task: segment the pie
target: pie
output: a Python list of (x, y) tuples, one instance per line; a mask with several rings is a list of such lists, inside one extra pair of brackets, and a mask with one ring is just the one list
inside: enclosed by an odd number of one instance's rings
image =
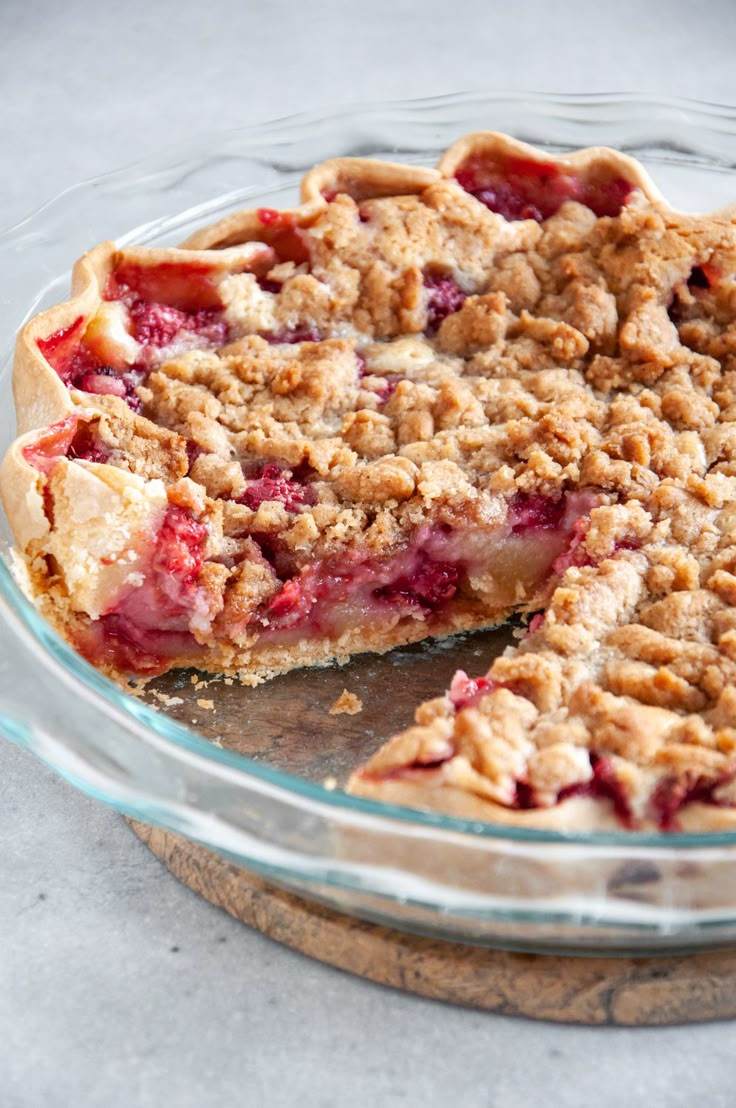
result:
[(350, 778), (351, 792), (477, 819), (544, 827), (706, 829), (736, 827), (736, 227), (728, 210), (701, 217), (672, 210), (636, 161), (601, 147), (556, 159), (505, 136), (484, 132), (460, 139), (432, 169), (355, 159), (334, 159), (307, 173), (297, 209), (242, 211), (200, 231), (180, 249), (95, 247), (75, 265), (71, 299), (30, 320), (18, 338), (13, 385), (20, 433), (3, 462), (0, 486), (17, 545), (19, 571), (37, 606), (87, 659), (118, 679), (192, 666), (255, 683), (282, 672), (523, 617), (521, 640), (481, 674), (457, 673), (448, 691), (418, 708), (415, 725), (392, 739)]

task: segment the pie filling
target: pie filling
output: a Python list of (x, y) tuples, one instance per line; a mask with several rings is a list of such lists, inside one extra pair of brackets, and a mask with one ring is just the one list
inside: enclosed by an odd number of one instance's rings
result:
[(492, 211), (511, 221), (529, 219), (541, 222), (554, 215), (565, 201), (575, 201), (590, 209), (598, 217), (619, 215), (635, 186), (619, 174), (608, 174), (589, 179), (575, 173), (566, 172), (556, 163), (517, 157), (496, 157), (492, 159), (477, 153), (456, 170), (455, 177), (461, 186)]
[[(357, 177), (353, 195), (326, 187), (321, 200), (290, 213), (264, 208), (248, 215), (244, 237), (256, 250), (240, 263), (201, 251), (148, 259), (144, 251), (114, 254), (96, 310), (36, 339), (39, 372), (53, 370), (68, 389), (72, 413), (21, 441), (27, 511), (36, 510), (23, 549), (40, 603), (87, 659), (118, 676), (150, 675), (188, 664), (257, 681), (284, 670), (500, 622), (518, 611), (529, 617), (526, 632), (483, 676), (456, 674), (447, 693), (417, 708), (416, 724), (387, 742), (350, 781), (350, 791), (482, 818), (542, 819), (592, 807), (625, 828), (678, 829), (706, 811), (712, 827), (736, 805), (736, 387), (733, 279), (736, 268), (736, 228), (725, 218), (680, 215), (650, 196), (629, 163), (593, 154), (575, 167), (480, 142), (458, 167), (398, 196)], [(231, 225), (211, 242), (238, 241)]]
[[(218, 620), (216, 613), (224, 607), (221, 597), (214, 600), (199, 583), (205, 565), (208, 529), (189, 509), (170, 503), (152, 529), (133, 542), (139, 553), (133, 577), (92, 621), (85, 621), (75, 634), (75, 644), (89, 660), (113, 666), (119, 671), (151, 675), (179, 664), (204, 663), (211, 655), (213, 634), (227, 642), (249, 642), (252, 646), (322, 640), (336, 644), (343, 636), (385, 627), (390, 634), (403, 625), (424, 624), (420, 637), (452, 628), (454, 614), (488, 623), (504, 618), (511, 610), (541, 605), (559, 566), (572, 564), (590, 511), (602, 498), (593, 490), (579, 490), (551, 496), (516, 494), (505, 507), (505, 522), (484, 528), (425, 524), (386, 557), (375, 557), (357, 543), (340, 558), (317, 559), (296, 570), (278, 535), (249, 531), (238, 537), (247, 540), (245, 556), (273, 579), (269, 600), (238, 611), (238, 619)], [(23, 451), (26, 461), (50, 479), (61, 458), (80, 465), (107, 463), (111, 456), (91, 423), (72, 415), (41, 432)], [(239, 501), (256, 512), (264, 504), (280, 504), (291, 514), (314, 502), (313, 489), (273, 462), (244, 468), (248, 476)], [(48, 494), (47, 514), (54, 518), (53, 495)], [(198, 632), (207, 639), (204, 649), (197, 641)]]
[[(213, 284), (198, 271), (193, 278), (184, 267), (158, 266), (141, 276), (138, 267), (121, 267), (108, 280), (103, 301), (94, 316), (88, 323), (80, 316), (71, 325), (37, 342), (40, 351), (68, 388), (95, 395), (110, 395), (122, 398), (135, 413), (141, 410), (141, 404), (137, 390), (154, 367), (166, 359), (191, 349), (223, 346), (228, 340), (228, 329)], [(145, 298), (155, 294), (168, 296), (166, 302)]]

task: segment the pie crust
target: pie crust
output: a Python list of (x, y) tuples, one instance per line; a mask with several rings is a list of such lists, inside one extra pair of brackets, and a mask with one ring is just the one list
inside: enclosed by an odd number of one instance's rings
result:
[(736, 544), (736, 283), (736, 229), (728, 210), (699, 217), (673, 211), (635, 160), (600, 147), (557, 158), (490, 131), (463, 137), (430, 169), (348, 158), (322, 163), (305, 176), (297, 209), (242, 211), (198, 232), (180, 249), (95, 247), (75, 265), (71, 299), (29, 321), (18, 338), (13, 382), (19, 434), (2, 463), (0, 490), (35, 604), (86, 657), (117, 678), (191, 665), (257, 682), (283, 671), (526, 616), (521, 641), (480, 676), (457, 674), (449, 691), (417, 709), (415, 726), (388, 741), (350, 780), (350, 791), (382, 800), (523, 826), (690, 829), (731, 827), (736, 821)]

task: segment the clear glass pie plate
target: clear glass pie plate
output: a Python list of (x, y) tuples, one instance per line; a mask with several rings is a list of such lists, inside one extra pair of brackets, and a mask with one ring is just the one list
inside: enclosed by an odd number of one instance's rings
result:
[[(577, 952), (667, 952), (730, 944), (736, 940), (736, 834), (560, 834), (467, 822), (350, 797), (340, 790), (349, 770), (399, 727), (410, 723), (414, 703), (445, 688), (455, 667), (483, 673), (510, 633), (495, 631), (358, 659), (347, 666), (294, 673), (254, 689), (186, 673), (157, 680), (135, 697), (99, 675), (56, 636), (22, 595), (10, 572), (10, 531), (3, 520), (0, 571), (0, 730), (85, 791), (142, 821), (168, 828), (289, 889), (349, 914), (444, 938), (518, 949)], [(66, 297), (72, 261), (99, 240), (169, 246), (238, 207), (289, 206), (296, 200), (299, 178), (312, 164), (335, 155), (367, 155), (432, 165), (440, 150), (466, 131), (495, 128), (555, 151), (587, 145), (610, 144), (641, 159), (674, 206), (707, 211), (736, 200), (736, 110), (692, 102), (619, 96), (460, 96), (309, 114), (194, 140), (131, 168), (72, 188), (0, 238), (0, 282), (3, 308), (0, 428), (3, 451), (14, 434), (10, 378), (13, 336), (26, 316)], [(365, 708), (358, 716), (330, 715), (328, 709), (345, 687), (361, 696)]]

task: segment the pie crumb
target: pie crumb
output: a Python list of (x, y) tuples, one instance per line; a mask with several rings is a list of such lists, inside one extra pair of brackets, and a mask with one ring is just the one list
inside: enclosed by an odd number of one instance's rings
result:
[(196, 702), (199, 707), (206, 710), (210, 711), (214, 710), (214, 701), (210, 699), (198, 698)]
[(329, 776), (323, 780), (323, 786), (326, 790), (330, 791), (334, 791), (337, 787), (337, 779), (333, 776)]
[(352, 716), (362, 711), (363, 707), (362, 700), (355, 694), (345, 689), (329, 709), (329, 715), (347, 714)]
[(174, 707), (184, 703), (183, 698), (176, 696), (170, 696), (167, 694), (157, 690), (153, 692), (154, 697), (162, 704), (167, 707)]

